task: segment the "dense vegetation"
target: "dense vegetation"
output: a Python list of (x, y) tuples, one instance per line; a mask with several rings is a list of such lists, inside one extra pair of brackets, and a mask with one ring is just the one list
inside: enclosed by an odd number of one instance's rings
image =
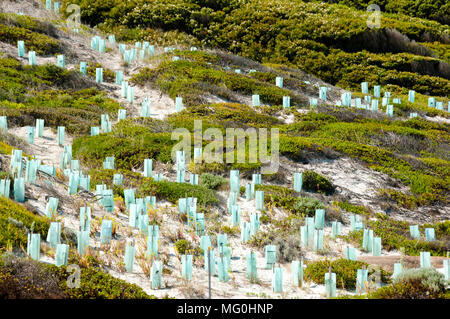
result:
[[(152, 1), (138, 0), (124, 2), (111, 0), (94, 2), (79, 0), (74, 2), (81, 5), (82, 21), (100, 27), (107, 32), (134, 29), (151, 29), (176, 30), (194, 37), (205, 45), (222, 48), (257, 61), (270, 62), (294, 65), (318, 76), (327, 82), (358, 91), (361, 82), (366, 80), (371, 84), (392, 85), (398, 90), (413, 89), (418, 92), (446, 97), (450, 89), (450, 69), (448, 64), (438, 58), (442, 50), (435, 44), (436, 54), (432, 47), (411, 42), (438, 43), (448, 52), (448, 26), (435, 22), (398, 14), (382, 14), (380, 29), (371, 29), (365, 24), (371, 13), (333, 4), (292, 0), (288, 7), (283, 0), (220, 1), (214, 2), (191, 0)], [(432, 4), (440, 9), (435, 12), (431, 6), (422, 5), (418, 11), (403, 2), (398, 6), (393, 5), (391, 0), (386, 7), (392, 12), (420, 12), (416, 15), (428, 17), (432, 12), (440, 17), (449, 5)], [(138, 36), (144, 39), (145, 31)], [(121, 27), (116, 26), (119, 20)]]

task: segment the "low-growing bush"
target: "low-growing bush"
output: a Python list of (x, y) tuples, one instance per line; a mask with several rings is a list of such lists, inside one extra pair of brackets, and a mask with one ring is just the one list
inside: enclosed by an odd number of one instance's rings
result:
[(322, 193), (327, 194), (332, 194), (334, 191), (334, 187), (330, 181), (328, 179), (321, 175), (313, 171), (304, 171), (303, 174), (303, 187), (306, 191), (310, 191)]
[[(357, 270), (362, 268), (363, 266), (368, 267), (367, 263), (359, 261), (355, 261), (344, 259), (338, 259), (333, 261), (329, 260), (324, 260), (308, 263), (304, 271), (304, 277), (318, 284), (324, 284), (325, 273), (328, 273), (331, 266), (331, 272), (336, 273), (336, 284), (338, 288), (351, 289), (356, 289), (356, 284)], [(381, 280), (384, 282), (388, 281), (388, 275), (383, 269), (381, 272)], [(369, 271), (369, 276), (375, 271), (373, 270)]]
[(200, 175), (199, 180), (199, 185), (212, 190), (216, 190), (221, 186), (227, 183), (227, 179), (224, 178), (220, 176), (211, 174), (209, 173), (204, 173)]

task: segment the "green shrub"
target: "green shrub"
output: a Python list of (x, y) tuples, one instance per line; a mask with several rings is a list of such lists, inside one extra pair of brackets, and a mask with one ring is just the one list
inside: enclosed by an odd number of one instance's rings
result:
[[(355, 261), (344, 259), (339, 259), (332, 261), (328, 260), (324, 260), (308, 263), (304, 271), (304, 277), (318, 284), (324, 284), (325, 273), (328, 273), (331, 266), (331, 272), (336, 273), (336, 284), (338, 288), (352, 289), (356, 289), (356, 284), (357, 270), (362, 268), (365, 265), (367, 269), (368, 264), (360, 261)], [(381, 273), (381, 278), (386, 283), (388, 274), (382, 270)], [(375, 271), (373, 270), (369, 271), (369, 276)]]
[(33, 232), (41, 234), (41, 238), (46, 238), (49, 227), (49, 220), (43, 217), (37, 216), (27, 210), (22, 206), (9, 199), (0, 196), (0, 250), (6, 249), (8, 246), (15, 248), (26, 247), (27, 241), (27, 235), (31, 230), (32, 224), (34, 228)]
[(443, 275), (432, 268), (421, 268), (417, 269), (408, 269), (398, 275), (395, 279), (393, 284), (381, 288), (370, 294), (370, 298), (375, 299), (428, 299), (445, 298), (445, 280)]
[(327, 194), (332, 194), (334, 191), (334, 187), (330, 181), (326, 178), (319, 174), (313, 171), (304, 171), (303, 174), (303, 189), (310, 191), (322, 193)]
[(294, 204), (293, 206), (293, 210), (295, 214), (305, 217), (311, 217), (315, 215), (315, 211), (318, 209), (324, 209), (325, 205), (317, 199), (309, 197), (301, 197), (297, 199), (296, 199)]
[(209, 173), (204, 173), (200, 175), (199, 180), (199, 185), (212, 190), (216, 190), (221, 186), (227, 183), (227, 179), (224, 178), (220, 176), (211, 174)]
[(183, 255), (187, 253), (186, 252), (192, 249), (192, 245), (191, 242), (185, 239), (181, 239), (176, 242), (175, 243), (175, 248), (179, 255)]

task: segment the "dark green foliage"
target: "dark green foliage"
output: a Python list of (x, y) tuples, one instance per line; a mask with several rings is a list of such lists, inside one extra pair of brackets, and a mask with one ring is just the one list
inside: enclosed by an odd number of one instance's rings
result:
[(227, 180), (221, 176), (215, 175), (208, 173), (204, 173), (200, 175), (199, 180), (199, 185), (205, 187), (209, 189), (216, 190), (221, 186), (228, 182), (227, 181)]
[(33, 233), (39, 233), (42, 238), (46, 238), (49, 227), (49, 220), (43, 217), (37, 216), (27, 210), (22, 206), (9, 199), (0, 196), (0, 250), (6, 249), (8, 245), (13, 248), (27, 247), (27, 235), (31, 230), (31, 226), (34, 225)]
[(322, 193), (327, 194), (332, 194), (334, 191), (334, 187), (330, 181), (321, 175), (313, 171), (304, 171), (303, 174), (303, 187), (306, 191), (310, 191)]
[[(364, 266), (368, 267), (367, 263), (359, 261), (355, 261), (344, 259), (339, 259), (332, 261), (328, 260), (324, 260), (308, 263), (306, 268), (304, 270), (304, 277), (318, 284), (324, 284), (325, 273), (329, 273), (329, 269), (331, 266), (331, 272), (336, 273), (336, 284), (337, 288), (351, 289), (355, 289), (356, 286), (357, 270), (362, 268)], [(382, 281), (385, 282), (388, 280), (388, 274), (382, 269), (381, 274)], [(369, 276), (375, 271), (370, 269)]]

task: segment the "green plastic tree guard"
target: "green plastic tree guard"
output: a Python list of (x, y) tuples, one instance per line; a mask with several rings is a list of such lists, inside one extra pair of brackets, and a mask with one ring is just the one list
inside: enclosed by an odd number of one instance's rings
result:
[(37, 119), (36, 122), (36, 135), (39, 137), (43, 137), (44, 125), (44, 120), (42, 119)]
[(259, 107), (260, 105), (260, 96), (257, 94), (253, 95), (252, 96), (252, 107)]
[(162, 286), (162, 268), (163, 266), (161, 261), (157, 260), (156, 260), (154, 261), (153, 261), (151, 269), (151, 285), (152, 289), (160, 289)]
[(318, 103), (318, 99), (314, 98), (311, 98), (310, 97), (309, 102), (310, 107), (317, 107)]
[(283, 77), (276, 77), (276, 86), (280, 88), (283, 88)]
[(362, 249), (368, 252), (372, 251), (372, 249), (373, 245), (371, 244), (373, 241), (373, 231), (369, 229), (364, 229), (363, 234)]
[(303, 191), (302, 190), (303, 179), (303, 175), (301, 171), (300, 173), (294, 173), (293, 183), (293, 187), (294, 191), (299, 192)]
[(190, 174), (190, 184), (193, 185), (198, 185), (198, 174)]
[(14, 179), (14, 199), (16, 202), (23, 203), (25, 200), (25, 182), (24, 178), (18, 178)]
[(66, 67), (65, 56), (66, 55), (57, 55), (57, 66), (62, 67), (60, 68), (64, 68)]
[(430, 256), (430, 252), (420, 252), (420, 267), (423, 268), (427, 268), (431, 267)]
[(225, 259), (227, 263), (226, 263), (228, 271), (231, 271), (231, 247), (227, 246), (225, 246), (224, 248), (223, 246), (223, 251), (222, 255), (224, 259)]
[(87, 63), (85, 62), (80, 62), (80, 73), (85, 76), (87, 75)]
[(227, 260), (226, 259), (222, 257), (218, 257), (216, 261), (217, 265), (217, 270), (220, 283), (221, 282), (225, 282), (225, 283), (229, 281), (228, 270)]
[(126, 109), (119, 109), (118, 112), (118, 121), (123, 120), (127, 119), (126, 118)]
[(90, 176), (88, 175), (86, 176), (80, 176), (79, 184), (80, 188), (85, 189), (83, 190), (89, 191), (90, 189)]
[(112, 237), (112, 230), (113, 224), (112, 220), (102, 220), (101, 229), (101, 233), (100, 235), (102, 244), (107, 243), (109, 243)]
[(157, 258), (158, 258), (158, 249), (159, 237), (158, 233), (152, 233), (153, 228), (151, 227), (154, 225), (150, 225), (148, 229), (148, 232), (149, 234), (147, 238), (147, 255), (150, 256)]
[(97, 37), (92, 37), (91, 40), (91, 48), (95, 50), (98, 50), (99, 46), (98, 39)]
[(357, 272), (356, 289), (359, 294), (363, 294), (367, 292), (368, 284), (368, 270), (366, 269), (358, 269)]
[(246, 197), (246, 200), (249, 201), (253, 199), (254, 197), (254, 192), (252, 192), (252, 184), (253, 186), (253, 191), (254, 189), (254, 184), (250, 183), (247, 183), (245, 187), (246, 189), (245, 193)]
[(130, 86), (128, 86), (127, 89), (127, 101), (130, 103), (134, 103), (134, 87)]
[(181, 112), (183, 105), (183, 101), (182, 97), (176, 97), (175, 106), (176, 112)]
[(29, 51), (28, 54), (28, 62), (30, 66), (36, 66), (36, 52), (34, 51)]
[(59, 126), (57, 129), (57, 139), (58, 145), (64, 145), (65, 135), (65, 127), (63, 126)]
[(323, 230), (324, 229), (325, 217), (325, 210), (323, 209), (316, 209), (315, 212), (314, 222), (315, 224), (315, 229), (319, 229)]
[(450, 281), (450, 259), (445, 259), (447, 260), (443, 260), (444, 276), (444, 277), (446, 281)]
[(264, 191), (256, 191), (255, 194), (256, 210), (263, 211), (265, 210), (264, 205)]
[(403, 272), (403, 265), (400, 263), (395, 263), (394, 266), (394, 271), (392, 277), (394, 279), (401, 273)]
[(418, 239), (416, 240), (420, 239), (420, 233), (419, 226), (417, 225), (412, 225), (408, 228), (410, 228), (410, 236), (414, 239)]
[(58, 198), (50, 197), (48, 203), (46, 204), (45, 215), (49, 218), (53, 217), (51, 216), (55, 214), (56, 214), (58, 206), (59, 200)]
[(270, 269), (275, 265), (276, 261), (276, 255), (277, 249), (275, 245), (266, 245), (265, 248), (265, 253), (266, 269)]
[(230, 192), (240, 192), (240, 187), (239, 174), (239, 170), (230, 170)]
[(36, 183), (37, 176), (37, 172), (40, 165), (40, 160), (28, 160), (26, 164), (25, 178), (25, 182), (30, 183)]
[(303, 284), (303, 260), (299, 261), (297, 260), (293, 260), (291, 266), (291, 275), (292, 277), (293, 285), (297, 287), (301, 287)]
[(291, 106), (290, 100), (290, 96), (283, 96), (283, 108), (290, 108)]
[(364, 94), (369, 94), (368, 83), (369, 82), (362, 82), (361, 85), (361, 92)]
[(68, 264), (69, 250), (69, 245), (65, 244), (59, 244), (56, 246), (55, 261), (55, 265), (58, 267), (65, 266)]
[(103, 83), (103, 68), (96, 68), (96, 82), (100, 84)]
[(192, 281), (192, 272), (193, 260), (193, 256), (191, 255), (183, 255), (181, 256), (182, 270), (182, 278), (183, 278), (190, 281), (191, 279)]
[(273, 269), (272, 280), (272, 291), (276, 293), (281, 293), (283, 290), (283, 270), (285, 269), (281, 268), (278, 267)]
[(187, 198), (179, 198), (178, 203), (178, 207), (179, 213), (184, 214), (188, 213), (187, 212)]
[(341, 227), (341, 223), (336, 221), (335, 221), (333, 222), (332, 223), (332, 233), (331, 238), (333, 238), (333, 239), (337, 236), (341, 235), (341, 230), (340, 232)]
[(327, 101), (327, 87), (320, 87), (319, 90), (319, 98), (324, 101)]
[(51, 9), (52, 11), (52, 0), (46, 0), (46, 10), (50, 11)]
[(237, 204), (237, 198), (238, 197), (237, 192), (235, 192), (231, 191), (227, 200), (227, 212), (231, 214), (232, 206)]
[(22, 57), (22, 59), (25, 55), (25, 46), (24, 41), (18, 41), (18, 57)]
[(137, 223), (138, 217), (137, 206), (135, 203), (131, 203), (130, 205), (129, 203), (129, 222), (128, 224), (129, 226), (134, 228), (138, 226)]
[(69, 195), (74, 195), (77, 193), (80, 180), (80, 174), (78, 173), (70, 173), (69, 180), (69, 186), (68, 191)]
[(316, 251), (322, 251), (323, 249), (323, 230), (315, 230), (314, 233), (314, 243), (313, 250)]
[(232, 224), (234, 228), (240, 224), (240, 206), (238, 205), (233, 205), (232, 208)]
[(86, 249), (89, 245), (89, 231), (85, 230), (87, 231), (79, 231), (77, 234), (77, 247), (78, 253), (82, 256), (84, 256), (86, 253)]
[(251, 251), (246, 254), (246, 277), (252, 282), (256, 282), (257, 280), (257, 263), (256, 254), (252, 251)]
[(113, 45), (116, 44), (116, 40), (115, 35), (109, 35), (108, 38), (109, 43)]
[(85, 207), (80, 207), (80, 227), (81, 231), (88, 231), (90, 232), (91, 211), (91, 208), (87, 206)]
[(52, 222), (51, 221), (46, 240), (49, 244), (51, 248), (56, 248), (57, 245), (61, 243), (61, 223), (59, 222)]
[(40, 234), (33, 234), (29, 233), (28, 235), (27, 248), (27, 255), (31, 257), (34, 260), (39, 261), (40, 257)]
[(425, 231), (425, 237), (427, 242), (432, 242), (436, 240), (435, 235), (435, 229), (433, 228), (426, 228)]
[(250, 215), (250, 220), (251, 234), (252, 236), (256, 234), (258, 232), (260, 224), (260, 215), (259, 213), (251, 212)]
[(394, 109), (393, 105), (387, 105), (386, 108), (386, 114), (391, 117), (393, 117), (394, 113)]
[(249, 241), (251, 236), (251, 227), (250, 223), (246, 222), (242, 222), (240, 226), (241, 230), (241, 235), (240, 240), (241, 238), (241, 243), (245, 243)]
[(210, 266), (210, 271), (212, 276), (214, 276), (216, 275), (216, 271), (215, 256), (214, 250), (210, 249), (210, 254), (208, 259), (208, 249), (204, 250), (204, 261), (205, 259), (204, 268), (207, 273)]
[(225, 247), (227, 246), (227, 234), (218, 234), (217, 237), (217, 245), (219, 254), (223, 254), (224, 248)]
[(106, 43), (105, 39), (100, 39), (99, 42), (99, 52), (104, 53), (106, 52)]
[(8, 130), (7, 120), (7, 116), (0, 116), (0, 129), (7, 130)]
[(27, 140), (29, 144), (34, 144), (35, 131), (35, 127), (31, 126), (28, 126), (27, 135)]
[(435, 107), (436, 99), (434, 97), (430, 97), (429, 99), (428, 97), (428, 105), (429, 107), (433, 107), (433, 108)]
[(107, 157), (103, 163), (103, 169), (109, 169), (113, 170), (115, 169), (115, 165), (114, 162), (115, 158), (113, 157)]
[(124, 192), (124, 200), (126, 208), (129, 209), (130, 205), (131, 204), (136, 203), (135, 194), (135, 193), (134, 189), (125, 189)]
[(211, 247), (211, 241), (209, 236), (207, 235), (202, 235), (200, 239), (200, 247), (205, 253), (209, 247), (210, 249)]
[(390, 101), (389, 97), (383, 97), (382, 100), (382, 106), (386, 106), (388, 105)]
[(116, 185), (121, 186), (123, 182), (123, 175), (121, 174), (114, 174), (113, 179), (113, 184)]
[(373, 256), (381, 256), (381, 237), (373, 237), (373, 243), (372, 252)]
[(252, 174), (252, 183), (256, 185), (261, 185), (261, 174), (257, 173), (259, 174)]
[(116, 70), (116, 78), (115, 83), (119, 85), (121, 85), (123, 81), (124, 77), (123, 75), (123, 71), (122, 70), (118, 70), (117, 72)]
[(376, 98), (380, 98), (381, 96), (381, 87), (379, 86), (374, 86), (374, 97)]
[(135, 256), (135, 247), (131, 242), (127, 243), (125, 250), (125, 254), (124, 258), (125, 268), (127, 272), (133, 272), (133, 268)]
[(98, 127), (91, 127), (91, 136), (96, 136), (100, 134), (100, 128)]
[(336, 275), (337, 274), (328, 272), (329, 273), (325, 273), (325, 286), (326, 294), (327, 298), (332, 298), (336, 297)]
[(415, 92), (414, 90), (410, 90), (408, 96), (408, 101), (412, 103), (416, 102), (415, 101)]
[(144, 159), (144, 177), (152, 177), (152, 159)]
[(122, 81), (121, 86), (121, 97), (123, 98), (127, 98), (128, 84), (128, 82), (126, 81)]
[(8, 179), (3, 179), (1, 180), (0, 181), (0, 196), (2, 196), (6, 198), (9, 198), (10, 192), (10, 180)]
[(352, 247), (346, 247), (345, 253), (346, 259), (355, 261), (357, 260), (356, 257), (356, 249)]

